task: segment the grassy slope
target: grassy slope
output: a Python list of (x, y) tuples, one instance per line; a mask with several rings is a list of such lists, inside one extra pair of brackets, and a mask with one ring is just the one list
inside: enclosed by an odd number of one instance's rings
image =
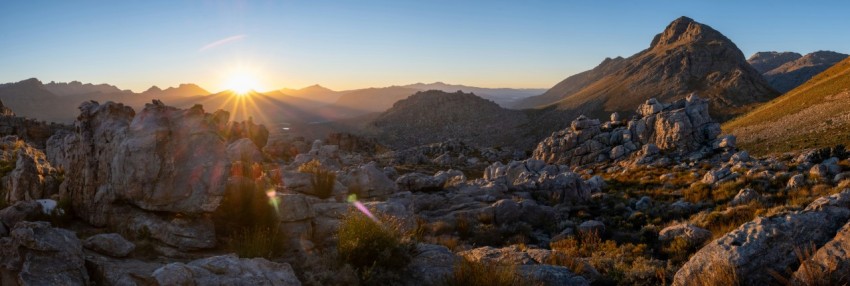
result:
[[(845, 100), (836, 100), (838, 95), (850, 90), (850, 59), (846, 59), (808, 81), (802, 85), (740, 117), (728, 122), (723, 125), (724, 132), (735, 134), (739, 139), (741, 147), (757, 154), (784, 152), (802, 148), (822, 147), (837, 144), (850, 144), (850, 125), (840, 121), (833, 123), (841, 113), (850, 111), (850, 103)], [(789, 126), (785, 131), (769, 134), (758, 134), (772, 124), (785, 124)], [(788, 119), (793, 119), (789, 124)]]

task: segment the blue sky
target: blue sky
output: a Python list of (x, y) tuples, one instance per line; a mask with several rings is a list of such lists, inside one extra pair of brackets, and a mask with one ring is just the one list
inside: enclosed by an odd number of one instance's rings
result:
[(192, 81), (214, 92), (226, 88), (226, 83), (235, 73), (254, 77), (259, 89), (306, 86), (317, 83), (336, 90), (437, 81), (489, 87), (528, 87), (547, 88), (570, 75), (594, 67), (606, 57), (628, 56), (647, 48), (652, 38), (674, 19), (684, 15), (716, 28), (736, 43), (746, 56), (765, 50), (808, 52), (827, 49), (850, 54), (850, 5), (845, 1), (792, 1), (355, 1), (144, 1), (0, 1), (0, 83), (36, 77), (44, 81), (78, 81), (110, 84), (140, 92), (152, 85), (164, 87)]

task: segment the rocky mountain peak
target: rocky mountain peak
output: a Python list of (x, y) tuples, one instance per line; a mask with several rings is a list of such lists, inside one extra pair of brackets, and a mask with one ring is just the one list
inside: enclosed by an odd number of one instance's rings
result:
[(162, 90), (162, 89), (155, 85), (153, 86), (152, 86), (148, 89), (144, 92), (146, 93), (155, 92), (161, 92)]
[(703, 41), (708, 42), (718, 40), (731, 43), (731, 41), (719, 32), (708, 26), (697, 22), (690, 18), (683, 16), (670, 23), (662, 33), (656, 35), (651, 44), (649, 49), (669, 49), (680, 45)]

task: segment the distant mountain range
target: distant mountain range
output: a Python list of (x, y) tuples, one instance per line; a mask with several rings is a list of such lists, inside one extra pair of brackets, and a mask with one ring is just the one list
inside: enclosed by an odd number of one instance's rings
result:
[(669, 24), (663, 32), (655, 36), (648, 48), (628, 58), (609, 58), (593, 69), (567, 78), (550, 89), (542, 95), (521, 100), (516, 106), (520, 108), (544, 107), (551, 104), (575, 117), (582, 114), (592, 117), (601, 118), (614, 111), (630, 115), (639, 104), (650, 98), (656, 98), (666, 103), (683, 98), (692, 92), (697, 92), (701, 96), (709, 98), (712, 115), (724, 119), (740, 114), (757, 104), (775, 98), (778, 94), (745, 59), (743, 54), (734, 43), (722, 34), (707, 25), (699, 23), (687, 17), (681, 17)]
[(723, 125), (723, 131), (737, 136), (738, 144), (743, 148), (757, 154), (778, 153), (817, 147), (826, 147), (838, 144), (850, 145), (850, 59), (845, 59), (812, 78), (802, 85), (742, 116)]
[(783, 93), (790, 91), (800, 85), (839, 62), (848, 57), (849, 55), (830, 51), (817, 51), (804, 56), (793, 52), (760, 52), (755, 54), (748, 59), (749, 63), (760, 72), (773, 88)]

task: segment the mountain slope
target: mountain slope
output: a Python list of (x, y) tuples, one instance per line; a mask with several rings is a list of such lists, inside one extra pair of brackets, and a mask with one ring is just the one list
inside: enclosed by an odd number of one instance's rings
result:
[(550, 89), (541, 95), (527, 98), (519, 101), (514, 107), (517, 108), (534, 108), (541, 107), (552, 104), (563, 99), (567, 95), (573, 94), (593, 83), (600, 80), (604, 77), (612, 74), (622, 68), (626, 60), (620, 56), (615, 58), (607, 58), (596, 67), (588, 71), (582, 72), (567, 78), (560, 82)]
[(804, 148), (821, 147), (839, 144), (850, 145), (850, 59), (845, 59), (796, 88), (744, 115), (723, 125), (723, 131), (736, 135), (740, 146), (757, 154), (784, 152)]
[(584, 114), (592, 118), (603, 118), (613, 111), (631, 115), (636, 107), (651, 97), (664, 102), (671, 102), (683, 98), (694, 91), (709, 99), (712, 114), (723, 120), (742, 113), (756, 104), (767, 101), (778, 95), (745, 59), (742, 53), (733, 42), (712, 28), (683, 16), (669, 24), (663, 32), (655, 36), (649, 48), (623, 60), (616, 59), (604, 62), (598, 67), (572, 80), (575, 84), (567, 84), (566, 80), (547, 91), (547, 99), (558, 99), (556, 108), (568, 111), (573, 117)]
[(785, 64), (796, 60), (802, 57), (801, 54), (793, 52), (778, 52), (772, 51), (770, 52), (758, 52), (752, 55), (747, 61), (760, 73), (764, 73), (779, 67)]
[(802, 84), (835, 64), (848, 57), (848, 55), (829, 51), (817, 51), (785, 63), (775, 68), (769, 70), (763, 73), (764, 77), (772, 87), (781, 92), (786, 92)]
[(342, 93), (321, 86), (317, 84), (299, 89), (291, 89), (287, 88), (279, 90), (282, 94), (308, 99), (319, 102), (328, 104), (336, 102), (342, 95)]
[(402, 86), (423, 91), (432, 90), (438, 90), (446, 92), (452, 92), (461, 91), (465, 93), (473, 93), (476, 95), (485, 99), (491, 100), (503, 107), (510, 107), (520, 100), (526, 98), (542, 94), (547, 90), (543, 89), (537, 89), (491, 88), (485, 88), (462, 85), (448, 84), (441, 82), (428, 83), (430, 84), (420, 83), (413, 84)]
[(418, 92), (394, 104), (392, 108), (381, 114), (370, 124), (371, 132), (380, 140), (389, 145), (399, 147), (409, 147), (455, 139), (477, 146), (513, 146), (534, 144), (530, 137), (522, 135), (527, 130), (521, 126), (529, 122), (528, 116), (522, 111), (505, 109), (495, 103), (472, 94), (459, 92), (451, 93), (433, 90), (432, 91)]

